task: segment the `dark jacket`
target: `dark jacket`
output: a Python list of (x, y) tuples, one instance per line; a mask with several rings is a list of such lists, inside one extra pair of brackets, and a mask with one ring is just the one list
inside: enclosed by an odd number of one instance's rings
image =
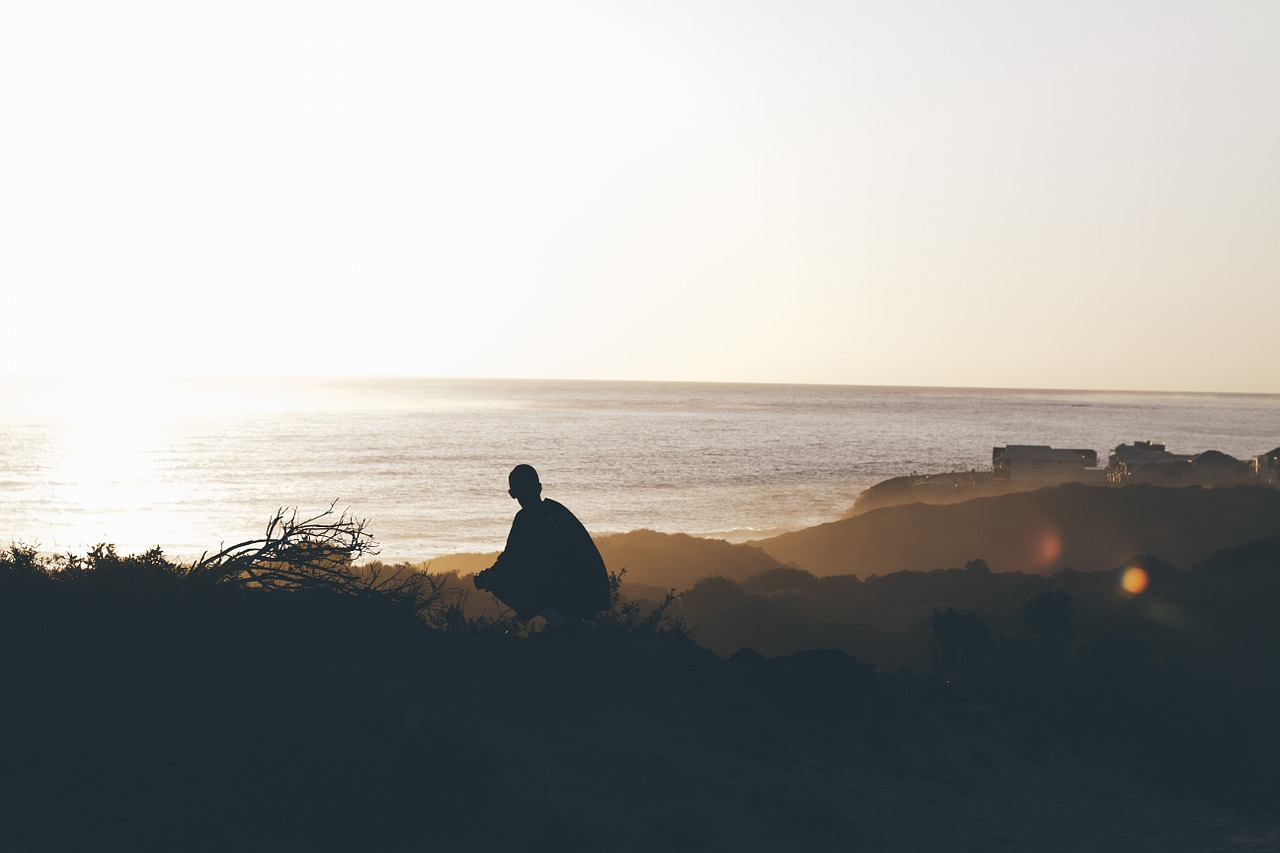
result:
[(521, 618), (531, 618), (547, 608), (554, 608), (570, 619), (587, 619), (609, 607), (609, 580), (605, 564), (587, 530), (571, 511), (557, 501), (544, 498), (539, 504), (519, 511), (513, 521), (505, 549), (487, 574), (489, 587), (498, 598), (514, 609)]

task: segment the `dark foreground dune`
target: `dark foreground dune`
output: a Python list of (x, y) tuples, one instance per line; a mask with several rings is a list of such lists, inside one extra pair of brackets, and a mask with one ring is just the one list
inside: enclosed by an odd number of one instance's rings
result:
[[(1145, 650), (1118, 637), (1077, 637), (1041, 607), (1023, 608), (1023, 629), (986, 646), (943, 631), (942, 655), (909, 671), (884, 670), (832, 649), (770, 657), (746, 650), (720, 657), (668, 626), (620, 616), (554, 642), (504, 633), (502, 622), (422, 619), (425, 612), (364, 587), (269, 590), (217, 585), (151, 557), (103, 560), (66, 578), (0, 559), (0, 851), (316, 851), (732, 851), (1275, 850), (1280, 843), (1276, 762), (1280, 748), (1265, 702), (1233, 699), (1234, 686), (1275, 689), (1275, 674), (1264, 658), (1235, 683), (1172, 667), (1167, 644)], [(1234, 591), (1247, 588), (1253, 608), (1233, 606), (1240, 637), (1271, 642), (1277, 598), (1277, 539), (1217, 555), (1199, 569), (1202, 596), (1235, 603)]]
[[(393, 588), (373, 586), (374, 566), (353, 568), (302, 544), (204, 570), (171, 564), (157, 553), (121, 558), (108, 549), (66, 564), (13, 547), (0, 568), (0, 851), (502, 851), (1268, 851), (1280, 849), (1280, 669), (1280, 535), (1255, 536), (1280, 524), (1276, 493), (1257, 490), (1060, 489), (944, 507), (898, 507), (868, 512), (850, 539), (842, 522), (779, 539), (809, 571), (775, 568), (783, 554), (646, 531), (613, 538), (611, 566), (650, 584), (630, 588), (645, 599), (670, 584), (688, 591), (664, 611), (626, 600), (579, 634), (549, 641), (526, 635), (457, 575), (428, 577), (397, 566), (386, 577), (413, 582)], [(1044, 573), (1050, 566), (1001, 565), (998, 546), (1048, 519), (1064, 547), (1057, 561), (1105, 570)], [(870, 542), (922, 559), (926, 570), (862, 578), (829, 572), (871, 569), (849, 550)], [(1143, 551), (1150, 586), (1140, 595), (1121, 591), (1119, 568)], [(254, 579), (283, 567), (287, 582), (266, 586)]]
[(937, 850), (1264, 850), (1280, 842), (1280, 832), (1267, 821), (1172, 792), (1121, 761), (1101, 755), (1079, 755), (1057, 741), (1033, 748), (991, 708), (915, 711), (876, 706), (875, 687), (862, 694), (825, 681), (839, 666), (808, 674), (802, 665), (793, 684), (763, 685), (733, 665), (686, 644), (637, 639), (555, 645), (496, 641), (445, 646), (435, 677), (466, 688), (438, 693), (430, 700), (432, 717), (490, 761), (491, 777), (476, 820), (458, 828), (457, 849), (618, 851)]
[(1067, 484), (1035, 491), (975, 499), (951, 505), (912, 504), (888, 507), (754, 543), (781, 564), (794, 565), (819, 575), (854, 573), (863, 576), (906, 570), (924, 570), (959, 566), (972, 559), (983, 559), (994, 571), (1052, 572), (1069, 566), (1082, 571), (1112, 568), (1137, 554), (1153, 554), (1183, 569), (1219, 550), (1280, 533), (1280, 490), (1254, 486), (1230, 488), (1132, 486), (1116, 488)]
[(168, 636), (182, 651), (159, 652), (140, 636), (48, 660), (65, 668), (14, 682), (3, 718), (8, 741), (0, 784), (0, 848), (9, 851), (146, 850), (182, 851), (423, 850), (527, 851), (1037, 850), (1263, 851), (1280, 844), (1280, 832), (1269, 820), (1175, 793), (1121, 760), (1072, 750), (1055, 738), (1033, 746), (992, 708), (879, 708), (873, 683), (860, 694), (806, 675), (771, 685), (689, 643), (656, 639), (610, 638), (559, 643), (419, 633), (402, 625), (372, 629), (359, 617), (334, 612), (310, 626), (285, 618), (276, 638), (211, 656), (180, 629)]

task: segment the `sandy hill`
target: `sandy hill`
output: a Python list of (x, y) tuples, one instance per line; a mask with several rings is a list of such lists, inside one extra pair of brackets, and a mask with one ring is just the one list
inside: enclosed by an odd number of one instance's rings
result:
[(749, 545), (728, 543), (722, 540), (697, 538), (683, 534), (665, 534), (647, 530), (599, 537), (596, 542), (606, 563), (613, 571), (626, 567), (626, 581), (666, 588), (685, 588), (695, 578), (714, 575), (737, 579), (742, 579), (776, 567), (778, 561), (761, 550)]
[(780, 563), (794, 565), (818, 574), (856, 573), (863, 576), (903, 570), (923, 570), (960, 566), (970, 559), (982, 558), (996, 571), (1052, 572), (1067, 566), (1082, 570), (1113, 568), (1136, 554), (1154, 554), (1184, 569), (1215, 551), (1280, 533), (1280, 491), (1259, 487), (1208, 489), (1197, 487), (1173, 488), (1141, 485), (1115, 488), (1071, 484), (1022, 493), (981, 498), (950, 505), (915, 504), (887, 507), (849, 518), (753, 543)]
[[(683, 589), (699, 578), (712, 575), (741, 579), (778, 567), (777, 560), (756, 547), (680, 534), (667, 534), (646, 529), (594, 537), (608, 568), (615, 572), (626, 569), (625, 579), (630, 584), (665, 589), (674, 588)], [(457, 554), (431, 560), (429, 568), (432, 573), (456, 572), (460, 575), (472, 574), (491, 565), (498, 555), (494, 554)]]

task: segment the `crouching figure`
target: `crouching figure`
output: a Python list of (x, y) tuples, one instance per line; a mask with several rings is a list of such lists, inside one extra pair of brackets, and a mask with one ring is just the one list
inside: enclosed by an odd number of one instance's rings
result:
[(524, 622), (541, 615), (547, 622), (546, 634), (555, 634), (570, 630), (609, 607), (610, 594), (608, 573), (601, 555), (583, 524), (562, 503), (541, 497), (542, 487), (538, 474), (532, 466), (520, 464), (509, 474), (509, 495), (520, 503), (521, 508), (514, 518), (505, 548), (493, 565), (475, 575), (474, 582), (477, 589), (491, 592)]

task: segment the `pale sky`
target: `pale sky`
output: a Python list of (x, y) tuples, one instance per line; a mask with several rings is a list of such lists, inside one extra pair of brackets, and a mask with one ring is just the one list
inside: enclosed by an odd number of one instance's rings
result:
[(71, 2), (12, 0), (0, 5), (0, 369), (22, 373), (276, 373), (527, 377), (1280, 392), (1280, 2), (1079, 2), (767, 2), (428, 2)]

